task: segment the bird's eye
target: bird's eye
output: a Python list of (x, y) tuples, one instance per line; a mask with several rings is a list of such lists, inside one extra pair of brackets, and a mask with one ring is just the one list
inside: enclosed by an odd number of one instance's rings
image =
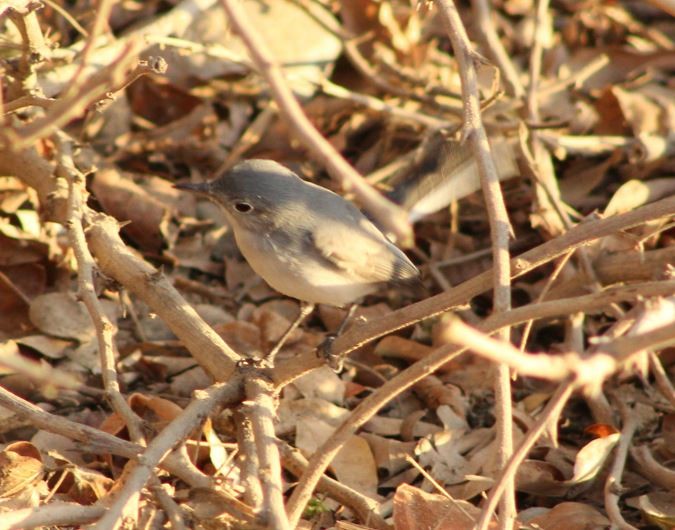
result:
[(253, 206), (249, 203), (245, 202), (236, 202), (234, 205), (235, 210), (241, 213), (248, 213), (252, 211), (253, 210)]

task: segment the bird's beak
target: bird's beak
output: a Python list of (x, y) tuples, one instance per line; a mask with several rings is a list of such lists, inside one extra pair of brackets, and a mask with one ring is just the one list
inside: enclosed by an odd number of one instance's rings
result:
[(177, 189), (189, 191), (195, 193), (210, 194), (211, 190), (211, 186), (209, 182), (202, 182), (200, 183), (182, 183), (174, 184), (173, 187)]

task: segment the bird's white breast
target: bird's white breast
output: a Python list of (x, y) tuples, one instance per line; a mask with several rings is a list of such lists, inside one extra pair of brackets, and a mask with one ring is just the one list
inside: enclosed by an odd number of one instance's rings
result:
[(329, 268), (316, 259), (288, 251), (274, 242), (270, 236), (251, 232), (238, 226), (235, 237), (240, 250), (254, 271), (260, 276), (273, 288), (283, 294), (301, 300), (314, 303), (321, 303), (336, 306), (343, 306), (351, 303), (362, 297), (375, 291), (379, 287), (377, 283), (367, 283), (359, 278), (355, 278), (336, 268)]

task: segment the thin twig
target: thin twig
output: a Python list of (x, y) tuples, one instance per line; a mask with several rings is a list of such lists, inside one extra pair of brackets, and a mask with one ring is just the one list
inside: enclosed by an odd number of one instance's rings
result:
[(88, 34), (85, 28), (82, 27), (79, 23), (70, 13), (54, 0), (41, 0), (47, 5), (62, 16), (80, 35), (86, 38)]
[(415, 468), (426, 480), (430, 482), (433, 487), (451, 503), (456, 507), (457, 511), (463, 515), (467, 520), (467, 521), (472, 523), (474, 519), (466, 510), (464, 506), (449, 494), (435, 478), (427, 471), (409, 454), (404, 454), (405, 460)]
[(30, 106), (36, 106), (44, 109), (48, 109), (52, 107), (56, 100), (52, 98), (48, 98), (32, 95), (25, 95), (12, 100), (4, 105), (3, 112), (8, 113)]
[(85, 305), (89, 314), (96, 332), (102, 376), (105, 390), (114, 410), (124, 421), (129, 431), (131, 440), (143, 445), (144, 439), (142, 421), (133, 411), (121, 393), (117, 374), (113, 340), (114, 327), (103, 310), (94, 289), (94, 261), (87, 245), (83, 225), (84, 209), (86, 189), (84, 176), (74, 167), (69, 141), (60, 141), (59, 158), (60, 173), (68, 179), (70, 195), (68, 203), (68, 220), (66, 224), (71, 245), (78, 263), (78, 282), (79, 296)]
[[(493, 262), (493, 311), (497, 314), (510, 311), (511, 301), (509, 247), (509, 237), (512, 232), (499, 182), (498, 174), (485, 130), (482, 123), (476, 71), (473, 60), (477, 57), (472, 49), (467, 34), (453, 0), (436, 0), (440, 15), (450, 39), (457, 62), (461, 81), (464, 116), (462, 135), (464, 139), (471, 142), (481, 178), (481, 184), (486, 204), (490, 227)], [(495, 393), (495, 410), (498, 454), (495, 462), (500, 469), (504, 467), (513, 450), (512, 409), (510, 379), (510, 372), (505, 366), (497, 364), (494, 383)], [(516, 515), (514, 487), (512, 483), (503, 497), (501, 509), (500, 528), (507, 530), (513, 527)], [(502, 328), (499, 333), (502, 339), (509, 341), (510, 333), (509, 328)]]
[[(169, 11), (153, 17), (147, 22), (135, 25), (127, 32), (113, 39), (98, 37), (89, 60), (82, 75), (89, 77), (94, 75), (113, 61), (128, 47), (130, 42), (139, 42), (144, 47), (151, 43), (145, 39), (149, 35), (155, 38), (165, 36), (183, 34), (187, 28), (193, 25), (196, 18), (200, 16), (216, 2), (216, 0), (180, 0)], [(81, 40), (74, 43), (68, 48), (59, 49), (60, 58), (64, 58), (61, 64), (52, 69), (42, 72), (38, 82), (45, 95), (51, 97), (64, 91), (70, 80), (81, 65), (74, 60), (85, 46), (86, 40)]]
[(637, 464), (636, 471), (646, 478), (652, 483), (671, 491), (675, 489), (675, 471), (661, 464), (655, 459), (647, 446), (642, 445), (631, 449), (630, 454)]
[(539, 136), (542, 142), (547, 145), (554, 151), (562, 151), (571, 155), (590, 157), (609, 155), (619, 149), (630, 151), (637, 145), (638, 140), (632, 137), (601, 135), (567, 135), (538, 131)]
[(493, 59), (497, 64), (504, 80), (507, 86), (508, 93), (515, 99), (519, 99), (524, 96), (525, 90), (518, 73), (513, 62), (506, 51), (500, 39), (494, 26), (492, 14), (488, 0), (473, 0), (472, 5), (475, 16), (474, 27), (481, 33), (489, 51)]
[(61, 526), (66, 527), (78, 527), (97, 520), (105, 511), (105, 506), (99, 504), (88, 506), (67, 502), (54, 502), (39, 506), (5, 512), (3, 513), (1, 526), (3, 530), (25, 530), (31, 528), (40, 528)]
[[(113, 409), (124, 421), (132, 441), (145, 446), (142, 421), (134, 412), (121, 393), (117, 374), (113, 340), (114, 327), (103, 310), (95, 292), (93, 276), (94, 272), (94, 261), (87, 245), (83, 227), (84, 209), (86, 189), (84, 176), (76, 169), (72, 159), (70, 143), (57, 135), (60, 140), (59, 159), (59, 170), (69, 181), (68, 219), (67, 225), (69, 237), (78, 265), (78, 279), (79, 295), (86, 307), (96, 331), (103, 382), (107, 397), (110, 401)], [(127, 512), (128, 519), (133, 524), (137, 523), (138, 513), (137, 507), (140, 496), (139, 492), (129, 501), (134, 504)]]
[(549, 401), (535, 424), (529, 431), (502, 471), (500, 476), (491, 489), (486, 503), (476, 526), (476, 530), (485, 530), (489, 528), (492, 517), (501, 496), (506, 489), (508, 484), (513, 482), (518, 468), (546, 428), (551, 423), (557, 420), (575, 388), (574, 382), (567, 382), (560, 385)]
[(169, 494), (156, 476), (151, 478), (151, 490), (157, 501), (166, 514), (171, 526), (171, 530), (187, 530), (181, 510), (177, 503)]
[(67, 98), (80, 91), (83, 84), (81, 80), (83, 73), (89, 64), (93, 50), (99, 38), (108, 22), (112, 8), (116, 0), (99, 0), (98, 4), (95, 10), (95, 17), (87, 36), (86, 37), (84, 47), (80, 55), (80, 59), (78, 67), (68, 84), (66, 89), (61, 97)]
[(646, 332), (637, 335), (625, 336), (617, 338), (606, 344), (598, 345), (598, 349), (614, 355), (620, 360), (624, 360), (633, 354), (642, 350), (663, 348), (672, 345), (675, 341), (675, 321), (668, 324)]
[(459, 101), (454, 105), (447, 105), (449, 95), (445, 98), (446, 103), (441, 102), (425, 91), (420, 93), (400, 87), (398, 84), (391, 82), (379, 74), (363, 55), (360, 50), (358, 39), (351, 38), (339, 35), (343, 40), (345, 54), (355, 68), (378, 88), (382, 89), (385, 93), (394, 95), (428, 104), (433, 108), (438, 108), (452, 115), (461, 115), (461, 105)]
[(620, 337), (603, 344), (592, 355), (582, 355), (578, 353), (569, 353), (560, 355), (538, 354), (528, 354), (505, 342), (496, 340), (464, 323), (457, 318), (453, 318), (444, 330), (443, 338), (447, 341), (470, 349), (475, 353), (494, 362), (502, 362), (515, 370), (521, 375), (560, 381), (569, 377), (574, 377), (575, 383), (580, 386), (588, 386), (591, 390), (600, 386), (605, 379), (611, 375), (629, 358), (642, 350), (650, 348), (663, 348), (675, 343), (675, 322), (637, 335)]
[(620, 530), (638, 530), (634, 526), (627, 523), (621, 514), (618, 504), (621, 490), (621, 481), (629, 449), (635, 433), (638, 427), (639, 417), (627, 404), (621, 404), (623, 424), (618, 445), (615, 452), (612, 466), (606, 480), (604, 490), (604, 503), (607, 514), (612, 524), (612, 528), (616, 528)]
[(650, 369), (654, 377), (657, 387), (666, 399), (670, 402), (671, 406), (675, 408), (675, 390), (664, 368), (658, 355), (657, 355), (652, 351), (648, 352)]
[(95, 102), (126, 85), (126, 76), (140, 51), (140, 42), (131, 42), (110, 64), (90, 77), (82, 85), (79, 91), (67, 97), (61, 98), (51, 105), (44, 117), (35, 120), (29, 124), (17, 130), (11, 129), (4, 131), (1, 138), (4, 145), (16, 151), (21, 150), (33, 144), (40, 138), (50, 134), (58, 128), (63, 126)]
[[(536, 303), (539, 304), (542, 302), (567, 263), (573, 254), (574, 250), (570, 250), (567, 254), (563, 255), (562, 259), (557, 263), (552, 273), (547, 278), (546, 284), (538, 295)], [(531, 319), (526, 324), (521, 337), (520, 349), (524, 351), (535, 319)]]
[[(355, 92), (334, 83), (327, 79), (321, 79), (319, 86), (322, 92), (333, 97), (348, 100), (363, 106), (369, 109), (389, 114), (393, 117), (411, 121), (436, 129), (436, 128), (449, 127), (455, 125), (452, 122), (441, 120), (418, 111), (413, 111), (396, 106), (370, 95)], [(372, 183), (372, 178), (367, 180)]]
[[(529, 137), (529, 147), (523, 146), (525, 158), (529, 165), (537, 191), (537, 198), (539, 203), (540, 215), (545, 221), (549, 216), (549, 205), (562, 224), (561, 228), (552, 221), (546, 225), (552, 233), (557, 233), (559, 227), (563, 230), (568, 230), (573, 226), (568, 210), (560, 197), (560, 192), (554, 172), (550, 153), (542, 143), (539, 131), (531, 130)], [(539, 0), (536, 8), (534, 39), (530, 59), (530, 66), (529, 70), (530, 80), (527, 91), (526, 105), (528, 122), (538, 123), (541, 119), (539, 105), (541, 66), (543, 59), (544, 43), (552, 32), (551, 19), (548, 15), (549, 0)], [(580, 265), (590, 281), (593, 289), (597, 291), (601, 289), (601, 285), (593, 268), (589, 254), (583, 247), (576, 250)], [(620, 317), (622, 312), (619, 308), (615, 308), (615, 316)]]

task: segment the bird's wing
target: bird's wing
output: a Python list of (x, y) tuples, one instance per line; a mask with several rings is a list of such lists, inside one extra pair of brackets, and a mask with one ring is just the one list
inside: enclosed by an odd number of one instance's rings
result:
[(315, 228), (312, 232), (312, 242), (323, 258), (339, 269), (364, 281), (370, 283), (396, 281), (404, 281), (418, 278), (419, 272), (406, 255), (384, 237), (384, 235), (369, 221), (363, 216), (354, 227), (341, 224), (324, 224)]

